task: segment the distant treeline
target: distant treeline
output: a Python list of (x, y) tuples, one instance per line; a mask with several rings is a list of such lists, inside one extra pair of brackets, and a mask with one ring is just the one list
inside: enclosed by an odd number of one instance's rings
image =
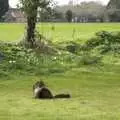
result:
[(102, 4), (99, 2), (95, 2), (91, 1), (93, 2), (82, 2), (81, 4), (73, 5), (71, 1), (68, 5), (62, 6), (56, 6), (55, 11), (57, 16), (54, 17), (57, 18), (52, 20), (61, 21), (67, 21), (66, 17), (67, 11), (71, 11), (72, 13), (71, 23), (72, 22), (119, 22), (120, 20), (120, 11), (119, 7), (114, 7), (117, 5), (115, 4), (116, 5), (110, 4), (106, 5), (106, 6)]
[[(110, 0), (110, 2), (106, 6), (99, 2), (93, 2), (95, 1), (89, 2), (83, 2), (79, 4), (73, 4), (73, 3), (71, 0), (67, 5), (61, 6), (56, 5), (54, 8), (50, 8), (46, 10), (42, 9), (44, 10), (41, 9), (41, 11), (38, 11), (38, 22), (120, 22), (120, 4), (119, 0), (115, 0), (118, 2), (114, 2), (114, 0)], [(15, 8), (17, 9), (11, 9), (11, 7), (7, 13), (3, 15), (3, 13), (6, 11), (0, 11), (3, 16), (1, 17), (0, 15), (0, 17), (3, 21), (12, 22), (24, 22), (26, 21), (25, 16), (21, 11), (22, 10)], [(8, 0), (6, 0), (6, 2), (7, 7), (8, 5)], [(3, 6), (1, 3), (1, 8), (3, 8)], [(6, 7), (5, 5), (4, 9)], [(8, 8), (5, 9), (8, 10)], [(1, 1), (3, 1), (5, 2), (4, 0)]]

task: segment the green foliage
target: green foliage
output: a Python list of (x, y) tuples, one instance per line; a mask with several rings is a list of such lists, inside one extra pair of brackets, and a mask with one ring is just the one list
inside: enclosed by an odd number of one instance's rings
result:
[(119, 53), (120, 47), (120, 35), (119, 31), (118, 33), (112, 33), (104, 31), (96, 33), (96, 37), (91, 39), (87, 41), (86, 42), (84, 46), (83, 45), (83, 49), (89, 50), (93, 50), (97, 51), (101, 54), (104, 54), (111, 51), (114, 53), (117, 53), (115, 52)]
[(23, 73), (29, 72), (27, 73), (41, 74), (58, 73), (64, 72), (67, 68), (63, 63), (64, 61), (62, 54), (61, 57), (58, 55), (53, 55), (43, 54), (39, 52), (34, 51), (31, 49), (27, 49), (23, 47), (18, 45), (12, 44), (1, 43), (0, 45), (0, 49), (1, 53), (5, 56), (3, 60), (1, 62), (1, 70), (5, 70), (5, 69), (9, 72), (15, 72), (17, 71)]
[(81, 58), (79, 64), (88, 65), (97, 65), (101, 63), (102, 57), (97, 55), (92, 55), (88, 52), (89, 53), (84, 53)]
[(39, 7), (40, 8), (44, 8), (48, 6), (50, 2), (50, 0), (20, 0), (20, 6), (24, 12), (25, 12), (27, 16), (31, 17), (36, 16), (38, 8)]
[[(31, 50), (33, 49), (27, 49), (19, 45), (15, 44), (1, 43), (0, 45), (0, 49), (1, 53), (5, 56), (5, 61), (0, 61), (4, 65), (0, 68), (3, 69), (8, 70), (8, 72), (14, 71), (13, 72), (17, 71), (23, 73), (37, 74), (44, 74), (59, 73), (63, 73), (68, 70), (72, 68), (79, 68), (84, 65), (84, 66), (93, 65), (99, 65), (99, 63), (104, 62), (103, 60), (106, 54), (104, 53), (108, 53), (112, 52), (112, 54), (118, 54), (120, 50), (119, 42), (120, 38), (120, 33), (114, 33), (103, 31), (102, 32), (98, 32), (95, 37), (85, 42), (85, 44), (81, 44), (81, 42), (75, 38), (74, 41), (69, 41), (71, 40), (64, 42), (56, 42), (46, 41), (44, 37), (39, 34), (36, 34), (37, 38), (36, 39), (36, 43), (39, 47), (41, 49), (35, 50), (37, 49)], [(52, 49), (51, 48), (56, 50), (55, 54), (41, 54), (46, 52), (47, 51), (51, 52), (49, 51)], [(57, 32), (61, 29), (57, 29), (60, 27), (55, 25), (54, 33), (55, 32)], [(73, 28), (77, 25), (70, 24), (72, 25), (69, 25), (70, 28)], [(48, 23), (47, 25), (43, 24), (45, 26), (45, 30), (48, 30)], [(86, 24), (89, 25), (91, 31), (91, 25), (94, 25), (92, 24)], [(104, 24), (100, 24), (101, 28), (102, 29)], [(66, 26), (66, 29), (68, 29), (68, 26)], [(76, 27), (76, 31), (79, 30)], [(48, 48), (50, 44), (50, 49), (48, 49)], [(47, 49), (46, 50), (46, 45), (47, 45)], [(88, 28), (87, 26), (87, 30), (89, 30)], [(68, 33), (70, 34), (70, 30)], [(50, 28), (51, 30), (51, 25)], [(82, 29), (84, 28), (83, 26)]]
[[(78, 68), (83, 65), (98, 64), (100, 60), (95, 56), (90, 55), (89, 53), (85, 55), (86, 54), (79, 54), (79, 49), (76, 49), (76, 51), (71, 51), (65, 47), (64, 49), (57, 49), (57, 53), (55, 54), (47, 54), (37, 51), (30, 49), (26, 49), (26, 48), (19, 45), (13, 44), (0, 43), (0, 50), (1, 52), (4, 56), (3, 60), (1, 62), (1, 71), (2, 69), (1, 75), (2, 77), (2, 72), (4, 78), (4, 74), (9, 74), (7, 75), (17, 72), (23, 74), (28, 74), (45, 75), (45, 74), (47, 75), (55, 73), (64, 73), (70, 69), (73, 68)], [(73, 43), (78, 47), (79, 44), (75, 43), (77, 44)], [(7, 72), (4, 73), (5, 69)]]
[(66, 45), (66, 50), (72, 53), (77, 53), (79, 48), (80, 44), (77, 43), (77, 42), (69, 41), (71, 42), (67, 42)]

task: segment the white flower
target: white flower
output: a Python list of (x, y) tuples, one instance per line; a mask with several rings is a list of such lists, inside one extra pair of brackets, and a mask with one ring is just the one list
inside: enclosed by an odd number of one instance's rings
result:
[(10, 63), (12, 63), (11, 59), (9, 62)]
[(16, 63), (16, 61), (14, 61), (10, 60), (9, 63), (11, 64), (12, 63)]
[(26, 60), (29, 62), (30, 62), (30, 59)]
[(58, 57), (54, 57), (54, 60), (58, 59), (56, 58)]
[(16, 61), (12, 61), (12, 63), (16, 63)]
[(62, 54), (59, 50), (58, 54), (61, 55)]

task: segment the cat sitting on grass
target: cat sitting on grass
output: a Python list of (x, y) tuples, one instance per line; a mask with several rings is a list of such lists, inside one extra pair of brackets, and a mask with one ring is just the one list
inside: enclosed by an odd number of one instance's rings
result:
[(43, 81), (37, 81), (33, 86), (33, 90), (34, 98), (39, 99), (51, 99), (64, 98), (70, 98), (71, 97), (70, 94), (59, 94), (54, 96), (50, 90), (51, 89), (48, 89)]

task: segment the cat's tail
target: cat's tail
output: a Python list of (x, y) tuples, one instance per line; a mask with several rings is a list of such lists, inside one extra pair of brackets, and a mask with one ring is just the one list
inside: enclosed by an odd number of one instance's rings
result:
[(57, 99), (62, 98), (64, 98), (62, 99), (67, 98), (71, 98), (70, 94), (58, 94), (54, 96), (55, 99), (59, 98)]

